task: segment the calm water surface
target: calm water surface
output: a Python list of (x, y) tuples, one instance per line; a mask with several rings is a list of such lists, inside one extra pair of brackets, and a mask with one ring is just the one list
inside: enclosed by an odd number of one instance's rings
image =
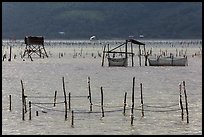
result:
[[(10, 62), (6, 60), (2, 62), (2, 134), (6, 135), (11, 134), (23, 134), (46, 135), (53, 134), (57, 135), (80, 134), (91, 134), (138, 135), (161, 135), (165, 134), (169, 135), (173, 134), (184, 135), (202, 135), (202, 56), (196, 56), (192, 57), (193, 54), (199, 51), (203, 44), (191, 43), (187, 39), (185, 43), (173, 41), (156, 41), (157, 43), (149, 41), (145, 41), (147, 45), (147, 50), (152, 48), (154, 53), (159, 53), (161, 50), (175, 52), (175, 49), (187, 51), (188, 61), (189, 66), (183, 67), (162, 67), (144, 66), (143, 62), (140, 68), (137, 55), (134, 58), (135, 67), (108, 67), (107, 57), (102, 68), (101, 63), (102, 57), (97, 55), (102, 52), (104, 41), (94, 43), (76, 43), (80, 41), (72, 41), (72, 44), (63, 43), (51, 43), (45, 46), (50, 57), (44, 59), (34, 58), (33, 62), (28, 59), (24, 61), (20, 58), (20, 52), (24, 51), (24, 45), (18, 44), (13, 47), (13, 52), (17, 55), (16, 59)], [(186, 86), (189, 114), (189, 125), (186, 121), (186, 112), (184, 109), (184, 121), (181, 120), (181, 112), (179, 104), (179, 85), (182, 81), (186, 81)], [(71, 93), (71, 108), (74, 112), (74, 127), (71, 126), (71, 111), (68, 111), (68, 117), (65, 121), (64, 103), (62, 83), (62, 76), (65, 81), (66, 94)], [(27, 102), (32, 101), (32, 111), (31, 120), (29, 120), (29, 114), (25, 113), (25, 121), (22, 120), (21, 90), (21, 79), (23, 81)], [(135, 77), (135, 98), (134, 121), (132, 127), (130, 117), (132, 86), (133, 77)], [(87, 79), (89, 76), (91, 80), (91, 88), (93, 108), (92, 114), (88, 112), (90, 107), (88, 96), (88, 86)], [(142, 82), (143, 89), (144, 113), (144, 117), (141, 117), (140, 86)], [(104, 105), (104, 117), (102, 117), (101, 110), (101, 87), (103, 87)], [(125, 91), (127, 94), (127, 101), (126, 114), (123, 116), (123, 104)], [(55, 90), (57, 93), (57, 100), (58, 104), (53, 108), (53, 104), (33, 104), (36, 103), (53, 103)], [(9, 112), (9, 95), (12, 95), (12, 110)], [(8, 45), (5, 44), (2, 48), (4, 53), (9, 53)], [(183, 98), (183, 104), (185, 108), (184, 94), (182, 92)], [(59, 53), (63, 53), (64, 56), (59, 58)], [(118, 41), (113, 47), (119, 44), (122, 41)], [(137, 46), (133, 49), (137, 53)], [(39, 116), (35, 115), (38, 110)], [(131, 59), (129, 63), (131, 66)]]

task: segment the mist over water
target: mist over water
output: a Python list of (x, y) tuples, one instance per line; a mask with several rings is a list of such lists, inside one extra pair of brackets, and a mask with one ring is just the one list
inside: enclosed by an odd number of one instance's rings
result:
[[(105, 44), (110, 43), (110, 49), (119, 45), (125, 41), (117, 40), (86, 41), (82, 40), (64, 41), (50, 41), (45, 42), (45, 48), (49, 57), (45, 58), (33, 57), (33, 62), (25, 56), (25, 62), (19, 57), (24, 51), (25, 46), (21, 41), (14, 43), (7, 41), (3, 41), (2, 53), (7, 54), (7, 58), (2, 62), (2, 135), (14, 134), (55, 135), (83, 134), (140, 135), (202, 135), (202, 55), (200, 55), (202, 48), (202, 40), (142, 40), (146, 45), (146, 50), (152, 49), (153, 54), (157, 54), (161, 51), (167, 51), (176, 54), (176, 49), (181, 52), (186, 52), (188, 59), (188, 66), (183, 67), (175, 66), (157, 67), (144, 65), (144, 60), (142, 57), (142, 66), (139, 66), (138, 51), (138, 46), (134, 46), (134, 67), (131, 67), (131, 57), (129, 57), (128, 67), (108, 67), (107, 55), (105, 58), (104, 67), (101, 66), (103, 47)], [(179, 85), (182, 81), (186, 81), (186, 86), (189, 114), (189, 123), (186, 122), (186, 111), (184, 108), (184, 121), (181, 120), (181, 111), (179, 103)], [(62, 77), (64, 77), (65, 83), (66, 94), (71, 93), (71, 108), (74, 112), (74, 127), (71, 126), (71, 111), (68, 110), (68, 117), (65, 121), (64, 103)], [(25, 121), (22, 120), (22, 95), (21, 80), (23, 81), (28, 108), (28, 101), (32, 101), (32, 111), (31, 120), (29, 120), (29, 113), (25, 113)], [(132, 95), (133, 77), (135, 77), (135, 86), (134, 119), (132, 127), (130, 115), (132, 103)], [(90, 104), (88, 97), (88, 77), (90, 77), (91, 92), (92, 96), (93, 110), (89, 114)], [(141, 116), (140, 83), (142, 83), (142, 87), (144, 107), (144, 117)], [(8, 62), (9, 46), (12, 45), (12, 58), (15, 53), (17, 58)], [(127, 103), (125, 117), (123, 114), (123, 104), (125, 92), (127, 92)], [(104, 117), (102, 117), (101, 108), (101, 87), (103, 87), (103, 93)], [(36, 104), (39, 103), (53, 103), (55, 90), (57, 93), (57, 104), (54, 108), (52, 104)], [(12, 110), (9, 112), (9, 95), (12, 95)], [(182, 92), (183, 104), (185, 109), (185, 102), (184, 95)], [(36, 111), (40, 112), (36, 117)]]

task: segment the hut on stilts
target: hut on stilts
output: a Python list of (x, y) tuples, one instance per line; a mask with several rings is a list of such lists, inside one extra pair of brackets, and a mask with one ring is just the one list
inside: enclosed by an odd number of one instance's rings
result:
[(43, 57), (48, 57), (47, 53), (44, 46), (44, 37), (40, 36), (26, 36), (25, 38), (25, 42), (26, 46), (22, 57), (23, 57), (27, 54), (29, 59), (30, 57), (31, 59), (32, 61), (32, 59), (31, 55), (35, 53), (35, 54), (41, 58), (41, 57), (45, 58)]
[[(139, 55), (138, 53), (139, 60), (139, 64), (141, 67), (141, 55), (142, 57), (141, 50), (141, 44), (144, 48), (144, 51), (145, 55), (144, 55), (146, 58), (146, 53), (145, 44), (136, 40), (132, 39), (129, 39), (127, 40), (123, 43), (118, 46), (113, 48), (114, 49), (109, 49), (109, 43), (107, 46), (108, 50), (106, 52), (106, 45), (104, 46), (103, 53), (102, 62), (102, 66), (104, 66), (104, 60), (105, 56), (108, 56), (108, 66), (114, 66), (123, 67), (127, 67), (128, 65), (128, 55), (132, 56), (131, 57), (132, 63), (131, 61), (132, 68), (134, 65), (134, 60), (133, 62), (134, 57), (135, 53), (134, 55), (133, 48), (133, 44), (139, 45)], [(147, 61), (145, 58), (145, 66), (147, 66)], [(116, 57), (116, 54), (119, 54), (120, 56), (121, 57)], [(130, 48), (128, 48), (129, 46), (130, 44)], [(123, 45), (123, 49), (122, 51), (122, 47)], [(119, 52), (118, 50), (119, 48)]]

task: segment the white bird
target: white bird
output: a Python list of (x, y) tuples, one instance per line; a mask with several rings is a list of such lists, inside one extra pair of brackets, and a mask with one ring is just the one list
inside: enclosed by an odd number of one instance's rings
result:
[(96, 38), (96, 36), (92, 36), (91, 38), (90, 36), (90, 40), (95, 40)]
[(59, 32), (59, 34), (63, 34), (62, 35), (66, 33), (64, 32)]

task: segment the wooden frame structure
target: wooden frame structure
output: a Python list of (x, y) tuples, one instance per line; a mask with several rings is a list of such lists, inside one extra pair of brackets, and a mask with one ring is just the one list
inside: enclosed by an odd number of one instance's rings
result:
[(32, 61), (32, 59), (31, 55), (34, 53), (40, 57), (40, 58), (43, 57), (44, 59), (44, 56), (48, 57), (47, 53), (44, 47), (44, 37), (40, 36), (26, 36), (25, 39), (25, 43), (26, 45), (25, 50), (23, 54), (23, 58), (26, 54), (31, 58)]
[[(105, 54), (109, 55), (108, 56), (108, 59), (109, 61), (112, 60), (115, 58), (114, 55), (117, 53), (121, 54), (121, 57), (124, 53), (125, 57), (123, 58), (116, 58), (115, 60), (116, 62), (123, 61), (124, 61), (124, 62), (120, 64), (118, 63), (115, 64), (117, 65), (112, 64), (109, 62), (109, 66), (117, 66), (127, 67), (128, 65), (128, 55), (130, 54), (132, 58), (132, 67), (134, 66), (134, 62), (133, 59), (135, 54), (133, 52), (133, 44), (139, 45), (139, 64), (141, 67), (141, 45), (143, 45), (144, 49), (145, 56), (144, 54), (145, 57), (146, 55), (146, 53), (145, 44), (133, 39), (129, 39), (125, 41), (125, 42), (118, 46), (110, 50), (109, 49), (109, 44), (107, 45), (108, 47), (108, 51), (105, 50), (106, 46), (106, 44), (104, 47), (102, 61), (102, 66), (104, 66), (104, 62)], [(124, 46), (125, 46), (125, 51), (121, 51), (121, 48), (120, 51), (114, 51), (117, 49), (123, 46)], [(129, 52), (128, 49), (128, 43), (130, 43), (130, 48), (131, 48)], [(109, 54), (113, 54), (113, 57), (114, 58), (110, 58)], [(146, 61), (145, 63), (145, 67), (147, 65)]]

